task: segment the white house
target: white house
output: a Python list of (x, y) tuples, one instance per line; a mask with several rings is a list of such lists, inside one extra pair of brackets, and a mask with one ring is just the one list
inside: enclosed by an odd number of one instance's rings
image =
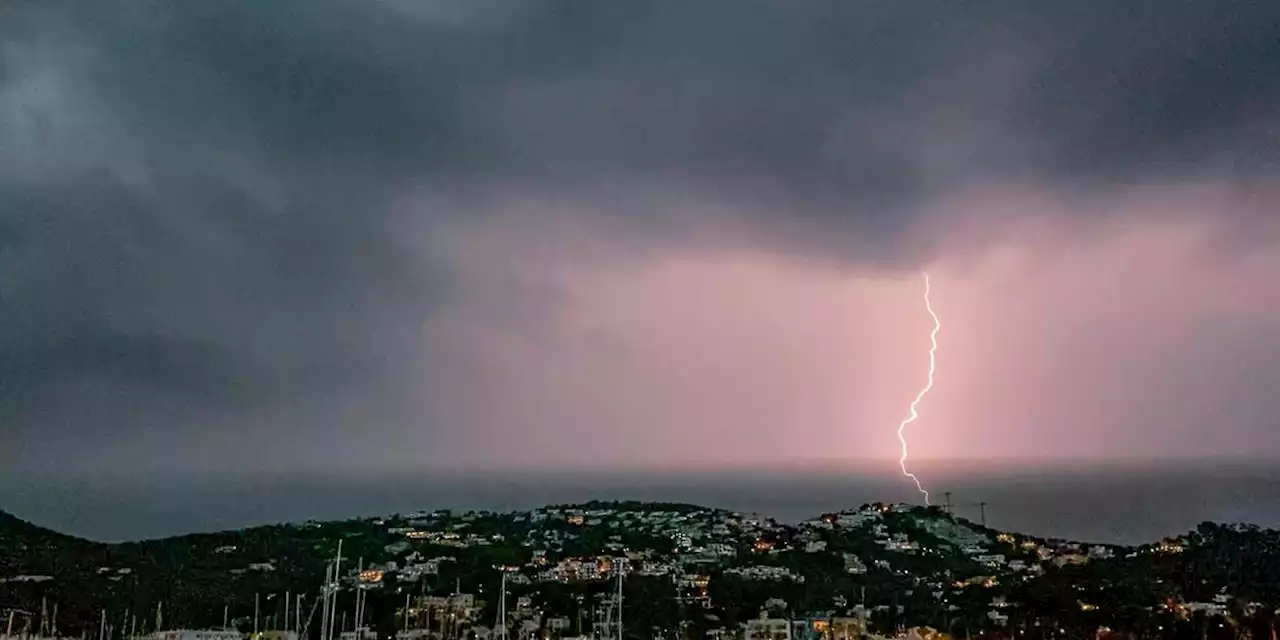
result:
[(199, 630), (182, 629), (156, 632), (145, 636), (146, 640), (242, 640), (243, 636), (239, 631), (218, 629), (219, 630), (211, 630), (205, 629)]

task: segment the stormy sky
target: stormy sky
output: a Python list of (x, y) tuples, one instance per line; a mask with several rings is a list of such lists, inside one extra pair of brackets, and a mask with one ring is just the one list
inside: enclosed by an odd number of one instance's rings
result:
[(0, 472), (90, 478), (131, 475), (153, 478), (375, 470), (606, 467), (649, 469), (896, 459), (895, 427), (924, 379), (929, 331), (920, 272), (929, 271), (941, 323), (937, 384), (910, 431), (914, 452), (924, 458), (1084, 459), (1280, 456), (1280, 285), (1280, 8), (1266, 2), (1138, 0), (597, 2), (382, 0), (180, 2), (19, 0), (0, 6)]

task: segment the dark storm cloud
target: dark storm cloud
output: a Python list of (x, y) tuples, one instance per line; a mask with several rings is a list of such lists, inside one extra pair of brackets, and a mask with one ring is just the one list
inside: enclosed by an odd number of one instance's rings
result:
[[(460, 294), (448, 268), (417, 249), (403, 231), (480, 213), (470, 196), (489, 193), (583, 195), (601, 209), (649, 213), (638, 194), (689, 191), (704, 201), (753, 204), (737, 214), (757, 233), (824, 245), (823, 237), (856, 237), (863, 252), (848, 259), (892, 261), (919, 252), (899, 242), (917, 219), (905, 214), (939, 193), (974, 182), (1015, 181), (1071, 188), (1202, 176), (1231, 181), (1257, 180), (1275, 169), (1280, 57), (1276, 7), (1267, 2), (708, 2), (673, 5), (647, 3), (328, 1), (308, 3), (27, 2), (4, 9), (0, 104), (0, 288), (4, 313), (0, 360), (0, 423), (28, 448), (51, 432), (127, 440), (130, 433), (195, 434), (213, 421), (232, 434), (345, 429), (353, 410), (371, 422), (412, 420), (397, 404), (421, 391), (400, 379), (399, 353), (433, 311)], [(677, 234), (682, 227), (668, 219), (633, 224), (639, 233)], [(407, 212), (397, 203), (423, 194), (442, 196)]]
[(1277, 168), (1279, 132), (1276, 119), (1280, 88), (1273, 71), (1280, 65), (1280, 10), (1273, 6), (1246, 3), (1138, 2), (1109, 5), (1100, 9), (1090, 3), (1060, 6), (1063, 30), (1056, 32), (1054, 54), (1035, 76), (1021, 121), (1042, 131), (1062, 150), (1056, 167), (1101, 178), (1113, 171), (1120, 180), (1142, 177), (1182, 177), (1208, 168), (1246, 179)]
[[(378, 181), (424, 179), (440, 171), (474, 179), (593, 181), (604, 177), (718, 180), (738, 187), (763, 182), (793, 195), (882, 193), (891, 200), (916, 196), (940, 177), (959, 179), (974, 171), (1063, 179), (1108, 171), (1112, 180), (1219, 160), (1244, 173), (1275, 161), (1274, 105), (1280, 95), (1277, 11), (1263, 3), (987, 3), (980, 7), (941, 3), (908, 6), (866, 2), (744, 3), (705, 2), (676, 9), (636, 4), (582, 5), (512, 1), (444, 11), (405, 2), (322, 2), (305, 11), (284, 5), (169, 6), (143, 2), (68, 12), (75, 26), (56, 31), (44, 21), (29, 22), (32, 32), (48, 30), (91, 50), (73, 78), (118, 124), (152, 140), (249, 145), (276, 159), (344, 171), (376, 172)], [(965, 170), (937, 171), (925, 155), (953, 157)]]

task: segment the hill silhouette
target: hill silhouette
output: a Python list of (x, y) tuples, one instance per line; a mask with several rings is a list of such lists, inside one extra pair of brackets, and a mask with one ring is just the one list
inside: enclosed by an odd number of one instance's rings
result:
[[(1229, 592), (1241, 601), (1280, 604), (1280, 532), (1245, 526), (1204, 525), (1176, 540), (1136, 547), (1067, 543), (989, 529), (934, 508), (868, 505), (849, 513), (873, 516), (863, 525), (841, 525), (836, 513), (794, 527), (769, 521), (747, 534), (728, 529), (715, 543), (737, 551), (708, 565), (704, 557), (682, 566), (676, 560), (680, 527), (699, 520), (722, 522), (731, 512), (691, 505), (629, 502), (594, 502), (519, 513), (437, 513), (267, 526), (125, 543), (100, 543), (56, 532), (0, 510), (0, 607), (39, 612), (43, 601), (59, 605), (59, 630), (64, 633), (94, 632), (104, 611), (120, 631), (120, 619), (136, 617), (143, 632), (162, 602), (166, 626), (217, 627), (227, 611), (232, 624), (248, 630), (257, 595), (263, 597), (264, 617), (280, 613), (284, 593), (315, 595), (340, 539), (347, 571), (363, 560), (365, 567), (449, 556), (436, 575), (408, 584), (391, 575), (369, 598), (371, 621), (379, 630), (393, 633), (404, 593), (493, 592), (498, 576), (494, 566), (522, 566), (527, 578), (544, 570), (533, 559), (533, 547), (550, 548), (550, 560), (609, 555), (628, 549), (677, 567), (672, 571), (709, 574), (716, 615), (726, 622), (752, 618), (769, 598), (782, 597), (801, 611), (830, 609), (835, 597), (862, 592), (871, 600), (903, 606), (901, 613), (879, 621), (888, 628), (911, 619), (943, 623), (959, 614), (940, 609), (930, 592), (944, 593), (982, 625), (992, 597), (1023, 605), (1009, 610), (1090, 629), (1105, 624), (1132, 628), (1169, 623), (1150, 607), (1171, 598), (1203, 602)], [(628, 600), (656, 626), (668, 625), (672, 576), (664, 574), (628, 581)], [(543, 581), (519, 588), (561, 614), (573, 609), (576, 596), (598, 587)], [(984, 565), (962, 548), (976, 540), (1008, 560), (1043, 564), (1043, 576)], [(743, 570), (764, 568), (806, 578), (801, 581), (755, 581), (741, 577)], [(1054, 561), (1094, 548), (1107, 552), (1086, 564)], [(857, 556), (865, 566), (863, 574), (850, 574), (847, 556)], [(1085, 616), (1081, 600), (1106, 607)], [(644, 529), (657, 513), (660, 530)], [(468, 537), (473, 544), (458, 546), (459, 536)], [(480, 619), (493, 619), (488, 608)], [(599, 517), (610, 509), (619, 515)]]

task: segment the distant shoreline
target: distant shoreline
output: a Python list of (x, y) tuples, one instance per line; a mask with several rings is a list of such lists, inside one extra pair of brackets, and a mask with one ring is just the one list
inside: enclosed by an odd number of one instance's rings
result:
[[(715, 505), (738, 511), (759, 513), (790, 524), (817, 514), (875, 502), (917, 502), (919, 496), (909, 482), (890, 472), (787, 472), (766, 469), (691, 474), (619, 472), (595, 475), (583, 472), (475, 474), (396, 473), (349, 478), (315, 475), (119, 482), (0, 477), (0, 508), (47, 527), (95, 540), (131, 540), (283, 522), (367, 517), (436, 508), (509, 510), (602, 499), (628, 499)], [(989, 523), (994, 527), (1050, 537), (1127, 544), (1185, 532), (1202, 521), (1247, 522), (1269, 527), (1280, 526), (1280, 465), (1227, 464), (1190, 466), (1176, 461), (1163, 468), (1153, 464), (1135, 468), (1055, 467), (984, 473), (943, 473), (931, 468), (926, 460), (917, 468), (940, 502), (945, 491), (952, 491), (957, 515), (978, 520), (978, 509), (967, 505), (986, 501)]]

